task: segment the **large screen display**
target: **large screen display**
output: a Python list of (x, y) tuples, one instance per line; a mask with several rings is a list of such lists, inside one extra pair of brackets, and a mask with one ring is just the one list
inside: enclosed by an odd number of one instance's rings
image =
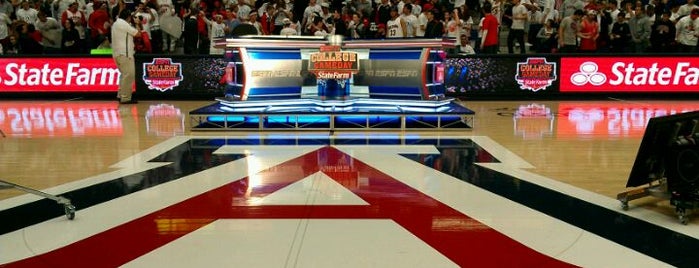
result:
[(0, 92), (118, 92), (119, 72), (114, 61), (111, 57), (107, 58), (91, 58), (76, 57), (72, 58), (0, 58)]
[(562, 57), (561, 62), (560, 92), (617, 92), (621, 93), (636, 92), (699, 92), (699, 57)]
[(481, 57), (470, 57), (448, 58), (445, 67), (445, 85), (447, 95), (457, 96), (500, 95), (543, 95), (555, 93), (558, 85), (557, 64), (558, 57), (529, 57), (517, 55), (515, 56)]

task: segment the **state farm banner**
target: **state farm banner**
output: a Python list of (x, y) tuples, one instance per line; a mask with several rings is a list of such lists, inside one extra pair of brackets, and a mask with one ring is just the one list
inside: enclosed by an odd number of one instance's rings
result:
[(699, 92), (699, 57), (561, 57), (560, 86), (560, 92), (597, 92), (622, 93), (645, 92), (666, 93), (675, 92)]
[(48, 58), (0, 58), (0, 92), (99, 92), (118, 92), (119, 72), (114, 61), (111, 57), (50, 57)]

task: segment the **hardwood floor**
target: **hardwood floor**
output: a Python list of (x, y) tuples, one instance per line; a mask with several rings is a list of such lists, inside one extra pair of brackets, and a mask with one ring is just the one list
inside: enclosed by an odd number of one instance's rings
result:
[[(111, 165), (176, 135), (245, 135), (249, 133), (190, 132), (187, 112), (210, 103), (210, 101), (143, 101), (136, 105), (118, 105), (110, 101), (5, 101), (0, 103), (0, 126), (5, 136), (0, 143), (0, 172), (2, 179), (38, 189), (44, 189), (112, 171)], [(642, 137), (644, 125), (650, 115), (699, 109), (697, 102), (667, 101), (633, 102), (610, 100), (601, 101), (464, 101), (465, 106), (477, 112), (475, 127), (472, 131), (456, 132), (418, 132), (425, 135), (458, 136), (488, 136), (535, 167), (529, 171), (588, 191), (612, 198), (625, 189), (625, 185)], [(23, 194), (17, 190), (7, 189), (0, 191), (0, 200)]]

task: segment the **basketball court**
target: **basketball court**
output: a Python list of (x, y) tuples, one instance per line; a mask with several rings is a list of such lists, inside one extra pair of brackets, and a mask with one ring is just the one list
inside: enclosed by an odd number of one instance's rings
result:
[(5, 267), (385, 267), (554, 267), (637, 267), (694, 266), (699, 259), (694, 251), (699, 247), (699, 230), (694, 215), (686, 226), (679, 223), (669, 202), (650, 197), (631, 202), (629, 210), (623, 211), (615, 195), (623, 192), (649, 117), (699, 110), (697, 101), (643, 101), (613, 99), (597, 101), (461, 101), (475, 113), (473, 130), (377, 131), (192, 131), (188, 113), (214, 101), (142, 101), (136, 105), (119, 105), (114, 101), (66, 100), (0, 102), (0, 179), (70, 198), (77, 209), (74, 220), (68, 220), (57, 203), (12, 189), (0, 189), (0, 266)]

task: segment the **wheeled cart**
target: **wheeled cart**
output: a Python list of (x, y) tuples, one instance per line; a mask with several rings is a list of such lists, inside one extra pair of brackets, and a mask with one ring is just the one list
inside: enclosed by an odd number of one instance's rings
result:
[(656, 180), (650, 183), (645, 187), (643, 187), (620, 193), (617, 196), (617, 200), (621, 201), (621, 207), (624, 211), (629, 209), (628, 202), (649, 196), (651, 196), (665, 200), (669, 200), (671, 205), (675, 206), (675, 213), (680, 223), (686, 225), (689, 221), (689, 211), (699, 207), (699, 200), (694, 196), (688, 196), (685, 194), (681, 194), (677, 192), (671, 192), (668, 190), (667, 179), (659, 179), (661, 180)]
[(47, 193), (30, 188), (26, 187), (13, 183), (2, 180), (0, 180), (0, 189), (7, 188), (7, 189), (12, 188), (17, 189), (24, 192), (36, 195), (55, 201), (60, 205), (63, 205), (65, 214), (69, 220), (73, 220), (75, 217), (76, 208), (72, 204), (70, 199), (64, 197), (52, 195)]

